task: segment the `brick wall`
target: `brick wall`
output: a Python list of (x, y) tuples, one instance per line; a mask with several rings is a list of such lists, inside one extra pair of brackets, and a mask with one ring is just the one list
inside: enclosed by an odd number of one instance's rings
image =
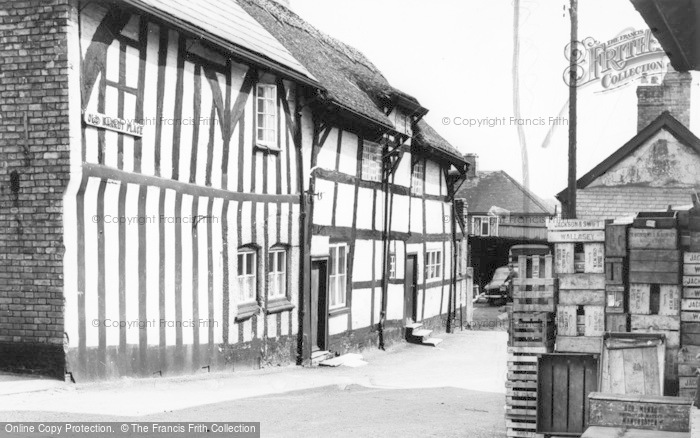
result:
[(689, 126), (690, 114), (690, 97), (692, 76), (687, 72), (680, 73), (673, 70), (669, 65), (669, 71), (665, 76), (662, 85), (658, 86), (645, 85), (637, 87), (638, 107), (638, 132), (648, 125), (664, 111), (668, 111), (685, 126)]
[(633, 215), (641, 211), (665, 210), (669, 205), (678, 206), (691, 204), (691, 195), (696, 190), (692, 188), (655, 188), (636, 186), (618, 186), (614, 187), (601, 187), (589, 188), (577, 191), (577, 219), (613, 219)]
[(0, 0), (0, 369), (62, 376), (64, 363), (63, 346), (63, 275), (62, 199), (69, 177), (68, 90), (67, 29), (69, 13), (68, 0), (42, 0), (12, 1)]

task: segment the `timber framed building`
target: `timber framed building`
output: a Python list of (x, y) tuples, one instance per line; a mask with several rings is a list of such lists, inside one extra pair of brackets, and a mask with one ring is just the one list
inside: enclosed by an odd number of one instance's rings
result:
[(444, 327), (467, 302), (461, 298), (466, 287), (463, 231), (453, 212), (453, 194), (468, 168), (460, 154), (421, 119), (427, 111), (413, 98), (391, 87), (373, 65), (355, 50), (316, 31), (284, 6), (264, 0), (217, 1), (139, 0), (105, 1), (7, 2), (3, 23), (31, 16), (29, 32), (20, 33), (1, 50), (15, 65), (2, 85), (3, 101), (0, 129), (2, 173), (9, 183), (2, 191), (5, 281), (0, 290), (0, 368), (62, 376), (67, 371), (76, 381), (185, 373), (201, 369), (234, 370), (294, 362), (307, 363), (316, 348), (337, 353), (398, 340), (406, 323), (423, 320), (427, 326)]

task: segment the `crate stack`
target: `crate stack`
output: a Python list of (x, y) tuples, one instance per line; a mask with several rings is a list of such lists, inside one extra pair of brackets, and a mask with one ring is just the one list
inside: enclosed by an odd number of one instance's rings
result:
[(666, 393), (673, 393), (678, 377), (678, 355), (680, 347), (680, 312), (681, 296), (680, 292), (681, 252), (679, 248), (677, 221), (675, 215), (663, 216), (653, 216), (649, 214), (639, 213), (629, 231), (629, 303), (631, 332), (642, 332), (663, 333), (666, 338), (666, 365), (665, 369)]
[(589, 353), (600, 353), (602, 348), (602, 338), (605, 328), (606, 281), (605, 266), (605, 221), (595, 220), (553, 220), (548, 222), (548, 241), (554, 243), (555, 259), (555, 274), (559, 281), (559, 296), (556, 319), (557, 325), (556, 352)]
[[(697, 357), (700, 352), (700, 252), (685, 252), (683, 256), (683, 268), (681, 312), (681, 350), (678, 355), (679, 395), (691, 397), (695, 397), (697, 370), (700, 366), (700, 361)], [(693, 250), (700, 250), (700, 248), (693, 247)]]
[(627, 234), (628, 224), (607, 223), (605, 230), (605, 292), (606, 296), (605, 309), (605, 330), (609, 332), (629, 332), (629, 317), (626, 300), (628, 287), (627, 276), (628, 271)]
[(552, 352), (555, 338), (555, 324), (554, 313), (557, 295), (557, 283), (553, 275), (553, 261), (551, 256), (519, 256), (518, 261), (518, 278), (514, 280), (512, 313), (510, 317), (510, 334), (508, 352), (508, 379), (506, 383), (506, 424), (508, 437), (540, 437), (536, 433), (537, 385), (537, 355)]

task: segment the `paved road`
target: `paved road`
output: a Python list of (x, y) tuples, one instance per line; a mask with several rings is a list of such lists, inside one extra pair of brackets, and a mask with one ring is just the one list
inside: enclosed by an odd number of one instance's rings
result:
[(445, 340), (438, 348), (401, 344), (385, 352), (370, 350), (362, 353), (369, 364), (359, 368), (278, 368), (259, 371), (165, 379), (126, 379), (115, 382), (75, 385), (59, 389), (0, 397), (0, 421), (123, 421), (127, 422), (178, 421), (261, 421), (262, 437), (350, 437), (383, 436), (388, 437), (423, 436), (492, 438), (505, 436), (504, 418), (505, 333), (493, 331), (465, 331), (443, 336)]

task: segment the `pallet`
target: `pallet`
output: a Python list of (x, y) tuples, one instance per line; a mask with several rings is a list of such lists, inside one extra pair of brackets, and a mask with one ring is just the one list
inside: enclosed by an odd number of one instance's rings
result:
[[(533, 438), (542, 436), (535, 433), (536, 428), (537, 394), (537, 376), (538, 356), (552, 351), (551, 345), (542, 345), (538, 346), (514, 346), (508, 347), (508, 379), (506, 383), (506, 436), (517, 438)], [(553, 314), (549, 313), (542, 313), (533, 315), (514, 313), (514, 320), (528, 325), (534, 321), (539, 333), (554, 327)]]
[(514, 312), (511, 317), (510, 328), (510, 345), (518, 347), (533, 347), (544, 346), (549, 347), (553, 346), (555, 335), (555, 321), (554, 314), (546, 312), (542, 313), (528, 313)]
[(536, 417), (524, 416), (526, 417), (506, 417), (506, 436), (510, 438), (537, 438), (544, 437), (544, 435), (535, 433), (536, 427)]
[(531, 278), (533, 279), (518, 279), (513, 288), (513, 312), (554, 312), (556, 305), (556, 279), (551, 278), (545, 279)]

